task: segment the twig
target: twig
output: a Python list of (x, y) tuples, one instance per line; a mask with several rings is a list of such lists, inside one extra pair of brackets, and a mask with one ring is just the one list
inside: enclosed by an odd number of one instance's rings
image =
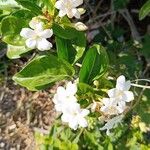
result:
[[(111, 21), (112, 29), (114, 29), (114, 24), (116, 16), (116, 12), (112, 14), (111, 15)], [(111, 12), (114, 12), (114, 0), (111, 0)]]
[(119, 12), (124, 18), (128, 23), (130, 27), (131, 32), (133, 39), (137, 41), (141, 41), (141, 38), (138, 32), (133, 20), (128, 10), (126, 9), (121, 9), (123, 10), (119, 10)]
[(97, 16), (97, 14), (96, 14), (103, 1), (104, 0), (100, 0), (97, 5), (93, 13), (93, 16)]
[(109, 11), (103, 14), (98, 15), (92, 19), (87, 22), (87, 26), (89, 24), (91, 24), (97, 20), (101, 18), (106, 17), (112, 14), (116, 13), (116, 11)]
[(137, 84), (130, 84), (133, 86), (146, 89), (150, 89), (150, 86), (141, 85)]

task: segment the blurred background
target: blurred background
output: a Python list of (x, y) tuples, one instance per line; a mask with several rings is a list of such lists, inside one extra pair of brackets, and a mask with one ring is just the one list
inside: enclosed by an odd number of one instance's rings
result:
[[(88, 45), (95, 43), (102, 43), (107, 49), (110, 61), (110, 68), (109, 66), (110, 76), (116, 77), (123, 74), (132, 81), (136, 79), (150, 79), (150, 16), (145, 17), (143, 20), (139, 20), (139, 11), (146, 1), (147, 0), (85, 0), (83, 6), (86, 10), (86, 13), (82, 16), (81, 21), (85, 23), (88, 27), (87, 34)], [(13, 150), (25, 149), (30, 150), (34, 149), (35, 144), (34, 137), (35, 126), (37, 130), (41, 129), (48, 130), (55, 117), (55, 113), (51, 99), (52, 96), (55, 90), (58, 85), (44, 91), (35, 92), (31, 92), (20, 86), (15, 84), (12, 80), (12, 76), (24, 65), (33, 54), (32, 52), (19, 59), (10, 60), (6, 55), (7, 51), (7, 46), (0, 40), (0, 150), (10, 149)], [(135, 107), (131, 117), (132, 118), (131, 123), (129, 128), (133, 128), (133, 133), (128, 133), (122, 140), (127, 147), (127, 149), (138, 150), (139, 145), (143, 146), (143, 150), (148, 150), (149, 148), (144, 146), (150, 143), (150, 130), (146, 130), (150, 125), (150, 90), (146, 89), (139, 89), (135, 88), (134, 91), (141, 101), (139, 105)], [(0, 22), (2, 18), (2, 12), (0, 9)], [(140, 84), (147, 85), (149, 83), (141, 82)], [(75, 18), (73, 21), (76, 22)]]

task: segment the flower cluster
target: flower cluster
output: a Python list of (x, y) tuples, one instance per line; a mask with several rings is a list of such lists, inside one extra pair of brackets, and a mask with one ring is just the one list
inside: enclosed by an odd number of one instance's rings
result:
[(77, 126), (83, 127), (87, 127), (88, 124), (86, 119), (84, 118), (89, 114), (89, 110), (85, 109), (81, 109), (79, 104), (77, 103), (77, 99), (75, 95), (77, 91), (77, 85), (70, 82), (66, 85), (66, 89), (63, 87), (62, 86), (58, 87), (57, 92), (54, 96), (53, 101), (54, 102), (56, 111), (62, 113), (61, 119), (64, 123), (68, 123), (69, 127), (75, 130), (79, 127)]
[(130, 81), (126, 81), (124, 76), (123, 75), (117, 78), (116, 88), (110, 89), (108, 92), (108, 94), (109, 98), (103, 98), (102, 102), (103, 104), (103, 105), (100, 110), (105, 114), (103, 115), (116, 115), (120, 114), (124, 112), (126, 108), (126, 103), (131, 101), (135, 99), (134, 98), (133, 92), (129, 91), (130, 87), (131, 87), (131, 83)]
[[(125, 111), (126, 107), (126, 103), (131, 101), (135, 99), (134, 98), (133, 92), (129, 91), (130, 87), (131, 87), (131, 83), (130, 81), (126, 81), (124, 76), (122, 74), (121, 76), (117, 78), (116, 88), (110, 89), (108, 92), (108, 94), (109, 98), (102, 98), (104, 99), (102, 101), (103, 105), (100, 109), (101, 112), (103, 112), (103, 114), (107, 116), (118, 115), (114, 117), (105, 121), (107, 123), (103, 126), (105, 127), (100, 128), (100, 130), (106, 130), (106, 134), (109, 135), (110, 133), (110, 129), (115, 128), (121, 121), (123, 117), (123, 114), (121, 114)], [(122, 115), (119, 115), (120, 114)]]

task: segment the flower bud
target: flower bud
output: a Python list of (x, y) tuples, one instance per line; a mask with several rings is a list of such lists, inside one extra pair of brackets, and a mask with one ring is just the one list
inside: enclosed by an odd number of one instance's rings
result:
[(80, 31), (84, 31), (88, 29), (88, 27), (84, 24), (82, 22), (78, 22), (73, 26), (77, 29), (76, 30)]
[(78, 12), (79, 11), (81, 15), (85, 13), (87, 11), (83, 8), (78, 8)]

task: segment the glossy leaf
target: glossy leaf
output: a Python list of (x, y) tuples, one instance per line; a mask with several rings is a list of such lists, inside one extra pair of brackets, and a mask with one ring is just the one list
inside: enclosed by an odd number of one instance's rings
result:
[(84, 33), (82, 32), (78, 32), (78, 33), (75, 38), (70, 40), (61, 38), (57, 36), (56, 37), (56, 41), (57, 51), (58, 57), (66, 60), (71, 63), (74, 63), (79, 60), (82, 56), (85, 50), (86, 46), (86, 38)]
[(24, 45), (24, 39), (20, 36), (20, 32), (23, 27), (26, 27), (27, 23), (26, 24), (26, 20), (22, 19), (18, 19), (17, 17), (11, 16), (7, 16), (9, 17), (5, 17), (3, 20), (2, 18), (1, 27), (2, 40), (8, 44), (15, 45), (15, 46), (19, 46)]
[(139, 19), (141, 20), (145, 18), (150, 12), (150, 0), (147, 0), (147, 1), (142, 7), (139, 14)]
[(16, 11), (12, 13), (12, 16), (14, 16), (18, 18), (30, 20), (35, 16), (31, 11), (24, 9), (18, 9), (20, 10), (16, 10)]
[(24, 86), (30, 90), (37, 90), (41, 89), (41, 87), (52, 83), (58, 81), (71, 77), (74, 73), (74, 71), (70, 64), (69, 64), (66, 62), (56, 58), (55, 56), (51, 55), (43, 55), (37, 57), (30, 62), (18, 73), (13, 77), (13, 80), (17, 82), (19, 84), (23, 86)]
[(34, 1), (30, 0), (16, 0), (17, 3), (21, 5), (25, 8), (29, 9), (30, 10), (37, 15), (42, 14), (42, 10)]
[(55, 23), (53, 23), (52, 30), (53, 28), (54, 35), (55, 35), (59, 37), (65, 39), (70, 39), (68, 40), (76, 38), (78, 35), (79, 31), (78, 31), (74, 28), (67, 26), (60, 26), (59, 24)]
[(73, 46), (76, 50), (76, 54), (75, 58), (74, 63), (78, 61), (83, 55), (86, 48), (86, 37), (84, 32), (80, 32), (76, 35), (78, 36), (73, 40)]
[(75, 48), (73, 47), (70, 40), (63, 39), (58, 37), (54, 38), (56, 39), (57, 53), (59, 58), (63, 59), (69, 62), (69, 63), (73, 63), (75, 58), (76, 52)]
[(87, 84), (83, 83), (78, 83), (78, 92), (79, 96), (81, 94), (93, 93), (94, 91), (92, 87)]
[(97, 79), (101, 77), (107, 70), (108, 66), (108, 58), (105, 48), (100, 45), (96, 45), (96, 44), (90, 48), (86, 54), (86, 55), (83, 61), (81, 71), (80, 69), (79, 77), (79, 81), (81, 82), (88, 83), (88, 84), (92, 83), (92, 81)]

